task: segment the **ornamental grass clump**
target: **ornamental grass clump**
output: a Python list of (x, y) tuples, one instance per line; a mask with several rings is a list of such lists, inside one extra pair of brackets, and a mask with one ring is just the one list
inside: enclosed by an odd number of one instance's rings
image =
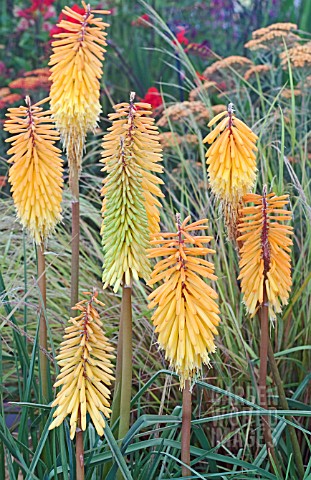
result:
[[(290, 221), (293, 213), (283, 208), (289, 203), (288, 195), (277, 196), (272, 192), (267, 194), (265, 186), (262, 195), (248, 194), (243, 197), (243, 207), (240, 211), (241, 215), (238, 227), (239, 235), (238, 240), (241, 244), (240, 253), (240, 273), (241, 287), (245, 304), (249, 314), (253, 317), (264, 301), (264, 290), (266, 290), (267, 297), (269, 304), (269, 314), (271, 319), (275, 319), (277, 313), (281, 312), (282, 306), (287, 304), (292, 282), (291, 277), (291, 260), (290, 256), (292, 241), (290, 237), (293, 233), (293, 227), (282, 223)], [(249, 202), (254, 204), (248, 206)]]
[(157, 198), (164, 197), (159, 187), (163, 182), (154, 173), (161, 173), (163, 169), (159, 163), (162, 159), (161, 148), (158, 138), (158, 130), (154, 123), (154, 119), (150, 117), (152, 113), (151, 105), (146, 103), (133, 103), (135, 94), (131, 93), (130, 103), (122, 103), (114, 106), (115, 112), (108, 116), (113, 122), (108, 134), (104, 135), (102, 161), (105, 165), (103, 169), (107, 174), (103, 182), (102, 195), (104, 196), (102, 211), (103, 216), (102, 233), (102, 240), (104, 252), (103, 278), (104, 288), (111, 284), (116, 292), (124, 279), (126, 284), (131, 284), (131, 278), (137, 279), (141, 277), (147, 280), (151, 271), (146, 255), (146, 250), (149, 246), (150, 234), (158, 232), (160, 216), (159, 211), (161, 204)]
[(96, 14), (108, 14), (110, 11), (91, 9), (90, 5), (82, 2), (85, 11), (84, 15), (78, 13), (66, 6), (62, 11), (66, 17), (57, 25), (64, 31), (53, 35), (56, 40), (52, 43), (53, 53), (50, 60), (52, 85), (50, 90), (51, 108), (56, 125), (60, 132), (62, 140), (66, 149), (70, 167), (80, 169), (85, 138), (88, 131), (95, 131), (101, 110), (100, 99), (100, 80), (103, 73), (102, 64), (107, 43), (105, 30), (109, 25), (103, 22), (101, 18), (96, 18)]
[(215, 300), (218, 296), (214, 289), (207, 284), (201, 277), (214, 281), (216, 280), (213, 263), (198, 257), (216, 252), (204, 245), (212, 240), (212, 236), (196, 235), (191, 232), (203, 231), (207, 229), (207, 219), (203, 219), (188, 225), (190, 215), (181, 223), (179, 214), (177, 214), (176, 232), (154, 234), (151, 243), (155, 246), (149, 250), (148, 258), (163, 257), (155, 266), (147, 285), (153, 285), (162, 282), (149, 296), (149, 309), (156, 307), (152, 320), (158, 334), (159, 347), (165, 350), (165, 355), (173, 369), (180, 375), (180, 384), (183, 389), (186, 381), (195, 378), (202, 369), (202, 364), (209, 364), (209, 353), (215, 352), (214, 337), (218, 332), (216, 327), (219, 323), (219, 309)]
[(54, 231), (56, 225), (61, 219), (61, 207), (63, 180), (62, 176), (63, 170), (62, 165), (61, 152), (54, 144), (60, 138), (52, 122), (50, 110), (44, 111), (42, 105), (48, 102), (48, 97), (32, 106), (28, 95), (25, 101), (26, 105), (14, 108), (9, 108), (4, 126), (4, 130), (9, 132), (12, 136), (5, 140), (13, 144), (7, 153), (10, 157), (8, 161), (11, 165), (9, 172), (9, 181), (11, 185), (11, 190), (18, 217), (22, 225), (29, 233), (38, 246)]
[(70, 414), (70, 438), (74, 438), (78, 425), (82, 431), (86, 431), (88, 413), (99, 436), (103, 435), (105, 424), (105, 418), (109, 418), (111, 412), (110, 408), (110, 387), (113, 376), (113, 367), (111, 360), (115, 357), (112, 353), (114, 349), (102, 331), (102, 322), (95, 305), (105, 306), (97, 297), (97, 293), (84, 292), (85, 295), (90, 296), (89, 300), (84, 299), (76, 304), (72, 309), (81, 312), (78, 316), (69, 320), (70, 326), (65, 328), (64, 340), (61, 344), (60, 354), (56, 358), (60, 367), (60, 372), (54, 387), (62, 386), (51, 407), (58, 406), (53, 415), (54, 420), (49, 427), (49, 431), (61, 425), (65, 418)]
[(212, 144), (206, 153), (208, 168), (209, 180), (212, 191), (221, 202), (228, 230), (228, 235), (231, 240), (235, 240), (237, 234), (236, 230), (238, 214), (238, 210), (241, 203), (242, 196), (249, 192), (252, 188), (255, 182), (257, 169), (255, 152), (258, 150), (255, 143), (258, 138), (245, 124), (234, 115), (233, 103), (229, 103), (227, 111), (218, 114), (208, 124), (209, 127), (213, 126), (216, 122), (220, 121), (214, 130), (209, 133), (204, 139), (204, 143)]

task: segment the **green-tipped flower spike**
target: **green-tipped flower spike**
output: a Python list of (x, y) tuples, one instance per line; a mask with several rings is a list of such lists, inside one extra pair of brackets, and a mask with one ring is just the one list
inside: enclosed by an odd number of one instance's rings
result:
[(103, 184), (102, 193), (104, 197), (102, 211), (103, 215), (102, 236), (104, 254), (103, 277), (104, 288), (111, 284), (116, 292), (124, 279), (126, 284), (130, 284), (133, 277), (136, 281), (140, 277), (148, 280), (150, 272), (150, 266), (146, 256), (146, 250), (149, 246), (150, 234), (158, 232), (160, 216), (158, 208), (162, 206), (157, 197), (164, 197), (158, 185), (164, 183), (153, 172), (162, 172), (162, 167), (157, 163), (162, 160), (161, 149), (157, 136), (159, 132), (154, 124), (154, 119), (149, 117), (152, 113), (151, 105), (144, 103), (133, 103), (135, 94), (131, 92), (130, 103), (122, 103), (115, 106), (116, 113), (108, 115), (113, 122), (104, 138), (103, 149), (103, 158), (101, 162), (105, 164), (103, 171), (108, 172)]

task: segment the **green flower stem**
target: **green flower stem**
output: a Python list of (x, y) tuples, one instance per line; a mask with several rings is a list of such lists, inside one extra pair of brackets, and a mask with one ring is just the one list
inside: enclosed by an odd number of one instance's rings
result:
[[(182, 392), (182, 419), (181, 442), (181, 461), (186, 465), (190, 466), (190, 448), (191, 426), (192, 400), (192, 395), (190, 391), (190, 381), (186, 380), (184, 388)], [(182, 466), (182, 476), (185, 477), (190, 476), (191, 472), (186, 466)]]
[[(289, 410), (289, 406), (286, 397), (284, 389), (282, 380), (278, 368), (277, 363), (275, 359), (273, 350), (270, 339), (268, 341), (268, 356), (273, 378), (277, 387), (279, 397), (279, 401), (281, 409), (285, 410)], [(298, 441), (295, 429), (292, 425), (288, 425), (289, 433), (292, 445), (294, 457), (299, 478), (304, 479), (305, 471), (302, 458), (301, 451)], [(293, 420), (289, 417), (285, 417), (291, 421)]]
[(42, 304), (40, 309), (39, 340), (40, 349), (39, 353), (40, 373), (40, 381), (42, 392), (42, 403), (49, 403), (49, 393), (48, 382), (49, 368), (48, 359), (46, 354), (47, 348), (47, 328), (45, 315), (46, 313), (46, 272), (44, 252), (44, 245), (42, 242), (37, 248), (37, 258), (38, 280), (38, 284), (40, 291)]
[(70, 174), (70, 184), (72, 196), (72, 237), (71, 248), (72, 252), (71, 259), (71, 308), (78, 302), (79, 298), (79, 251), (80, 229), (80, 215), (79, 192), (79, 176), (78, 167), (74, 161)]
[[(122, 334), (123, 326), (123, 322), (120, 321), (119, 336), (117, 348), (117, 352), (116, 369), (115, 377), (114, 396), (112, 406), (112, 411), (110, 423), (111, 427), (115, 424), (120, 415), (121, 386), (122, 378), (122, 346), (123, 332)], [(121, 312), (121, 318), (123, 317), (123, 313), (122, 309), (124, 308), (123, 296), (122, 295)], [(118, 438), (118, 429), (114, 437)]]
[[(50, 374), (48, 357), (46, 356), (47, 348), (46, 301), (46, 269), (44, 251), (44, 245), (43, 242), (37, 246), (37, 266), (38, 284), (40, 291), (40, 306), (39, 333), (39, 379), (42, 397), (41, 402), (45, 404), (49, 403), (50, 400), (49, 395), (49, 378)], [(42, 459), (46, 462), (49, 455), (49, 447), (47, 443), (42, 452)], [(40, 434), (44, 430), (46, 419), (43, 419), (40, 425)]]
[[(120, 415), (121, 386), (122, 378), (122, 345), (123, 333), (122, 335), (123, 327), (123, 322), (120, 321), (119, 334), (117, 349), (116, 369), (115, 378), (114, 392), (112, 406), (112, 411), (110, 419), (110, 423), (111, 429), (116, 424), (116, 427), (113, 432), (115, 438), (118, 439), (118, 431), (119, 425), (116, 423)], [(111, 462), (107, 462), (104, 466), (102, 480), (105, 480), (108, 473), (111, 467)], [(122, 308), (124, 308), (124, 303), (122, 300), (121, 307), (121, 318), (123, 317)], [(118, 476), (119, 474), (122, 472), (118, 472)], [(123, 295), (122, 298), (123, 301)]]
[(129, 429), (130, 417), (130, 407), (132, 384), (132, 307), (131, 302), (132, 286), (123, 284), (122, 291), (121, 320), (120, 321), (121, 325), (119, 341), (121, 341), (122, 353), (121, 381), (120, 398), (120, 417), (118, 439), (123, 439)]

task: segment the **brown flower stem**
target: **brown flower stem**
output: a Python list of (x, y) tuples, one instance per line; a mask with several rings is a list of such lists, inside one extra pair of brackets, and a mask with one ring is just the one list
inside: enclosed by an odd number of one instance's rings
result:
[[(289, 408), (284, 389), (283, 384), (275, 358), (272, 346), (270, 339), (268, 339), (268, 356), (272, 374), (277, 388), (281, 409), (285, 410), (289, 410)], [(294, 457), (299, 478), (304, 478), (305, 471), (304, 467), (300, 448), (295, 429), (291, 424), (286, 427), (288, 428), (293, 450)], [(292, 420), (289, 416), (284, 417), (289, 420)]]
[[(79, 192), (79, 169), (76, 161), (73, 157), (70, 162), (71, 166), (70, 171), (70, 185), (72, 197), (72, 231), (71, 254), (71, 307), (75, 306), (79, 299), (79, 252), (80, 230), (80, 215)], [(84, 455), (83, 436), (83, 432), (80, 428), (80, 421), (78, 420), (76, 436), (76, 480), (84, 480), (85, 475), (84, 466)], [(76, 312), (72, 310), (73, 317)], [(78, 419), (81, 418), (78, 414)]]
[(120, 417), (118, 438), (121, 439), (125, 436), (129, 428), (130, 418), (130, 406), (132, 382), (132, 307), (131, 302), (132, 286), (124, 284), (122, 288), (122, 294), (121, 317), (120, 321), (122, 326), (121, 329), (122, 338), (120, 335), (122, 350), (122, 367), (121, 378), (120, 401)]
[[(181, 442), (181, 459), (184, 464), (190, 466), (190, 447), (191, 425), (192, 399), (190, 389), (190, 381), (186, 379), (185, 384), (182, 393), (182, 419)], [(190, 469), (182, 465), (182, 476), (185, 477), (192, 475)]]
[(78, 420), (78, 423), (76, 433), (76, 480), (84, 480), (85, 476), (84, 463), (84, 449), (83, 436), (83, 432), (80, 428), (80, 420)]
[[(261, 238), (262, 244), (262, 252), (264, 267), (263, 294), (262, 304), (259, 313), (261, 329), (260, 346), (259, 386), (259, 398), (260, 406), (266, 410), (268, 409), (267, 392), (267, 385), (266, 387), (267, 375), (268, 345), (269, 339), (269, 307), (266, 286), (265, 284), (270, 265), (270, 248), (268, 236), (269, 234), (267, 192), (267, 186), (264, 184), (263, 189), (262, 204), (263, 218), (263, 222)], [(271, 455), (274, 460), (276, 460), (272, 437), (269, 417), (266, 415), (262, 415), (262, 425), (263, 435), (268, 454)]]
[(48, 382), (49, 368), (48, 359), (46, 354), (47, 348), (47, 328), (45, 315), (46, 307), (46, 273), (44, 251), (44, 244), (42, 243), (37, 247), (38, 277), (38, 284), (40, 291), (42, 304), (40, 309), (39, 340), (40, 349), (39, 353), (40, 371), (40, 381), (42, 392), (42, 399), (43, 403), (48, 403), (49, 399), (48, 388)]
[[(263, 298), (263, 302), (259, 313), (261, 325), (260, 350), (259, 386), (259, 396), (260, 406), (266, 410), (268, 409), (267, 392), (266, 379), (267, 381), (267, 366), (268, 354), (269, 332), (269, 311), (267, 293), (264, 284)], [(277, 470), (276, 474), (281, 472), (274, 448), (271, 430), (269, 416), (264, 414), (262, 417), (262, 423), (263, 435), (268, 454), (273, 460)]]
[(76, 480), (84, 480), (85, 477), (84, 472), (84, 454), (83, 435), (83, 431), (79, 428), (77, 428), (76, 435)]

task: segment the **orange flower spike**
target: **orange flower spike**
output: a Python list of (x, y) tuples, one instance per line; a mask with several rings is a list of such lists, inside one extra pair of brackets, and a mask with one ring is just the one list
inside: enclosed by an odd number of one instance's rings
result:
[(184, 387), (185, 381), (198, 375), (203, 363), (209, 365), (209, 353), (215, 352), (214, 336), (218, 333), (216, 328), (219, 322), (219, 310), (215, 300), (218, 294), (198, 276), (200, 275), (211, 280), (217, 280), (212, 263), (197, 257), (210, 253), (215, 253), (212, 249), (202, 246), (209, 243), (212, 237), (206, 236), (197, 236), (190, 233), (197, 230), (206, 229), (207, 220), (205, 219), (189, 224), (190, 216), (181, 223), (179, 214), (177, 214), (176, 233), (154, 234), (152, 243), (161, 246), (149, 249), (149, 258), (160, 257), (167, 257), (158, 262), (153, 271), (149, 285), (161, 282), (160, 286), (149, 295), (149, 308), (157, 307), (152, 317), (158, 335), (159, 346), (165, 350), (166, 356), (172, 366), (180, 376), (180, 386)]
[(282, 208), (289, 203), (287, 195), (277, 196), (273, 193), (267, 194), (265, 185), (262, 195), (250, 194), (243, 196), (244, 205), (251, 202), (254, 206), (244, 206), (240, 211), (241, 215), (238, 228), (240, 235), (237, 240), (243, 244), (240, 250), (240, 273), (241, 287), (247, 309), (251, 316), (255, 315), (263, 300), (263, 291), (265, 285), (269, 303), (269, 314), (272, 319), (276, 319), (276, 313), (280, 313), (283, 305), (287, 304), (292, 281), (291, 276), (291, 263), (290, 254), (292, 242), (290, 237), (293, 233), (293, 227), (278, 222), (285, 221), (290, 221), (292, 216), (291, 212)]
[(53, 232), (56, 225), (61, 219), (61, 206), (63, 181), (62, 176), (63, 169), (62, 165), (61, 152), (54, 144), (59, 138), (59, 133), (55, 130), (49, 111), (44, 111), (41, 105), (50, 100), (46, 98), (31, 106), (30, 98), (26, 96), (26, 105), (15, 108), (9, 108), (6, 115), (9, 119), (4, 123), (4, 129), (13, 135), (5, 141), (13, 143), (7, 154), (12, 155), (8, 161), (11, 165), (9, 173), (9, 180), (18, 218), (38, 245)]
[(215, 129), (208, 134), (204, 140), (204, 143), (212, 144), (206, 153), (208, 167), (209, 181), (213, 192), (222, 203), (225, 217), (228, 228), (229, 238), (234, 239), (236, 236), (236, 225), (239, 205), (241, 201), (242, 196), (248, 193), (253, 186), (256, 178), (256, 158), (255, 153), (257, 150), (255, 143), (258, 138), (245, 124), (234, 115), (233, 103), (229, 103), (227, 112), (222, 112), (217, 115), (208, 123), (209, 128), (219, 121)]

